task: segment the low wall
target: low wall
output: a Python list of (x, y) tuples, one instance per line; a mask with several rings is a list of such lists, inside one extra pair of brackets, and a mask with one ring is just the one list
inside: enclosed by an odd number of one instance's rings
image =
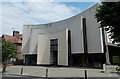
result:
[(21, 68), (23, 67), (12, 66), (8, 66), (6, 69), (7, 73), (9, 74), (13, 74), (20, 75), (21, 71)]
[(46, 73), (45, 74), (46, 70), (46, 69), (42, 67), (37, 67), (33, 66), (35, 67), (31, 66), (10, 66), (6, 68), (7, 74), (11, 74), (20, 75), (25, 75), (36, 76), (40, 75), (38, 76), (44, 77)]
[[(42, 77), (46, 77), (47, 74), (47, 77), (85, 77), (85, 69), (87, 73), (88, 78), (89, 77), (118, 77), (118, 75), (116, 74), (108, 73), (104, 73), (100, 72), (103, 70), (101, 69), (90, 69), (86, 68), (88, 69), (84, 68), (76, 68), (62, 67), (50, 67), (36, 66), (11, 66), (6, 68), (8, 69), (6, 70), (7, 72), (5, 74), (21, 75), (33, 76)], [(46, 75), (46, 71), (48, 69), (47, 73)], [(22, 70), (22, 75), (21, 73)]]

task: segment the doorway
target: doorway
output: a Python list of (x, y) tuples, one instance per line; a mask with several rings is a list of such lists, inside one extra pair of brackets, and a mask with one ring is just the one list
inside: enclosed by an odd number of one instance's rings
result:
[(50, 64), (54, 66), (57, 66), (58, 60), (58, 39), (51, 39), (50, 42)]

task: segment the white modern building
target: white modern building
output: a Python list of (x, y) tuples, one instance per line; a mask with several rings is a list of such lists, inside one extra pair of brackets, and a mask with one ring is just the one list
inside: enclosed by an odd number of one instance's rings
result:
[(95, 5), (83, 12), (77, 15), (67, 19), (60, 21), (46, 24), (30, 25), (24, 25), (23, 32), (23, 42), (22, 51), (25, 56), (25, 61), (24, 61), (26, 65), (48, 65), (67, 66), (89, 66), (87, 65), (92, 66), (95, 64), (101, 64), (105, 62), (104, 55), (103, 44), (102, 35), (102, 31), (99, 27), (98, 29), (99, 25), (95, 17), (95, 13), (98, 6), (98, 4)]

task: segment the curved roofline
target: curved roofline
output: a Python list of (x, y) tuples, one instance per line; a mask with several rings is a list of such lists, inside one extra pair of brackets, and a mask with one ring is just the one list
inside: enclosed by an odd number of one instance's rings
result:
[(57, 23), (70, 19), (74, 17), (78, 16), (87, 11), (95, 6), (99, 5), (99, 3), (96, 3), (96, 4), (92, 6), (84, 11), (78, 14), (68, 18), (58, 21), (48, 23), (42, 24), (35, 24), (23, 25), (24, 26), (32, 26), (45, 25), (50, 24)]

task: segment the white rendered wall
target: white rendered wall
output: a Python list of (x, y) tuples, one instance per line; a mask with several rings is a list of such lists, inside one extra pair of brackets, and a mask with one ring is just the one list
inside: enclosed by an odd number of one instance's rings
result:
[(58, 65), (66, 65), (67, 67), (68, 63), (68, 30), (67, 29), (61, 32), (50, 34), (39, 34), (38, 39), (38, 47), (37, 60), (37, 64), (50, 64), (50, 39), (58, 39)]
[[(83, 42), (83, 32), (82, 25), (81, 21), (82, 23), (82, 18), (86, 18), (87, 23), (86, 21), (87, 35), (88, 51), (88, 53), (103, 53), (103, 49), (101, 37), (101, 32), (99, 28), (97, 27), (99, 26), (94, 16), (96, 9), (98, 6), (98, 4), (95, 5), (87, 10), (73, 17), (60, 21), (47, 24), (33, 25), (26, 25), (23, 30), (23, 44), (22, 49), (24, 54), (37, 54), (38, 39), (38, 35), (41, 34), (53, 34), (58, 33), (66, 29), (70, 30), (71, 32), (71, 50), (72, 54), (76, 54), (77, 52), (77, 54), (84, 53)], [(42, 36), (41, 39), (43, 39)]]
[(81, 14), (83, 18), (86, 18), (86, 23), (87, 37), (88, 49), (88, 53), (103, 53), (103, 49), (102, 38), (101, 33), (103, 32), (99, 29), (101, 28), (97, 28), (99, 27), (99, 23), (98, 25), (96, 18), (95, 17), (96, 8), (95, 10), (96, 6), (94, 6), (87, 11)]

